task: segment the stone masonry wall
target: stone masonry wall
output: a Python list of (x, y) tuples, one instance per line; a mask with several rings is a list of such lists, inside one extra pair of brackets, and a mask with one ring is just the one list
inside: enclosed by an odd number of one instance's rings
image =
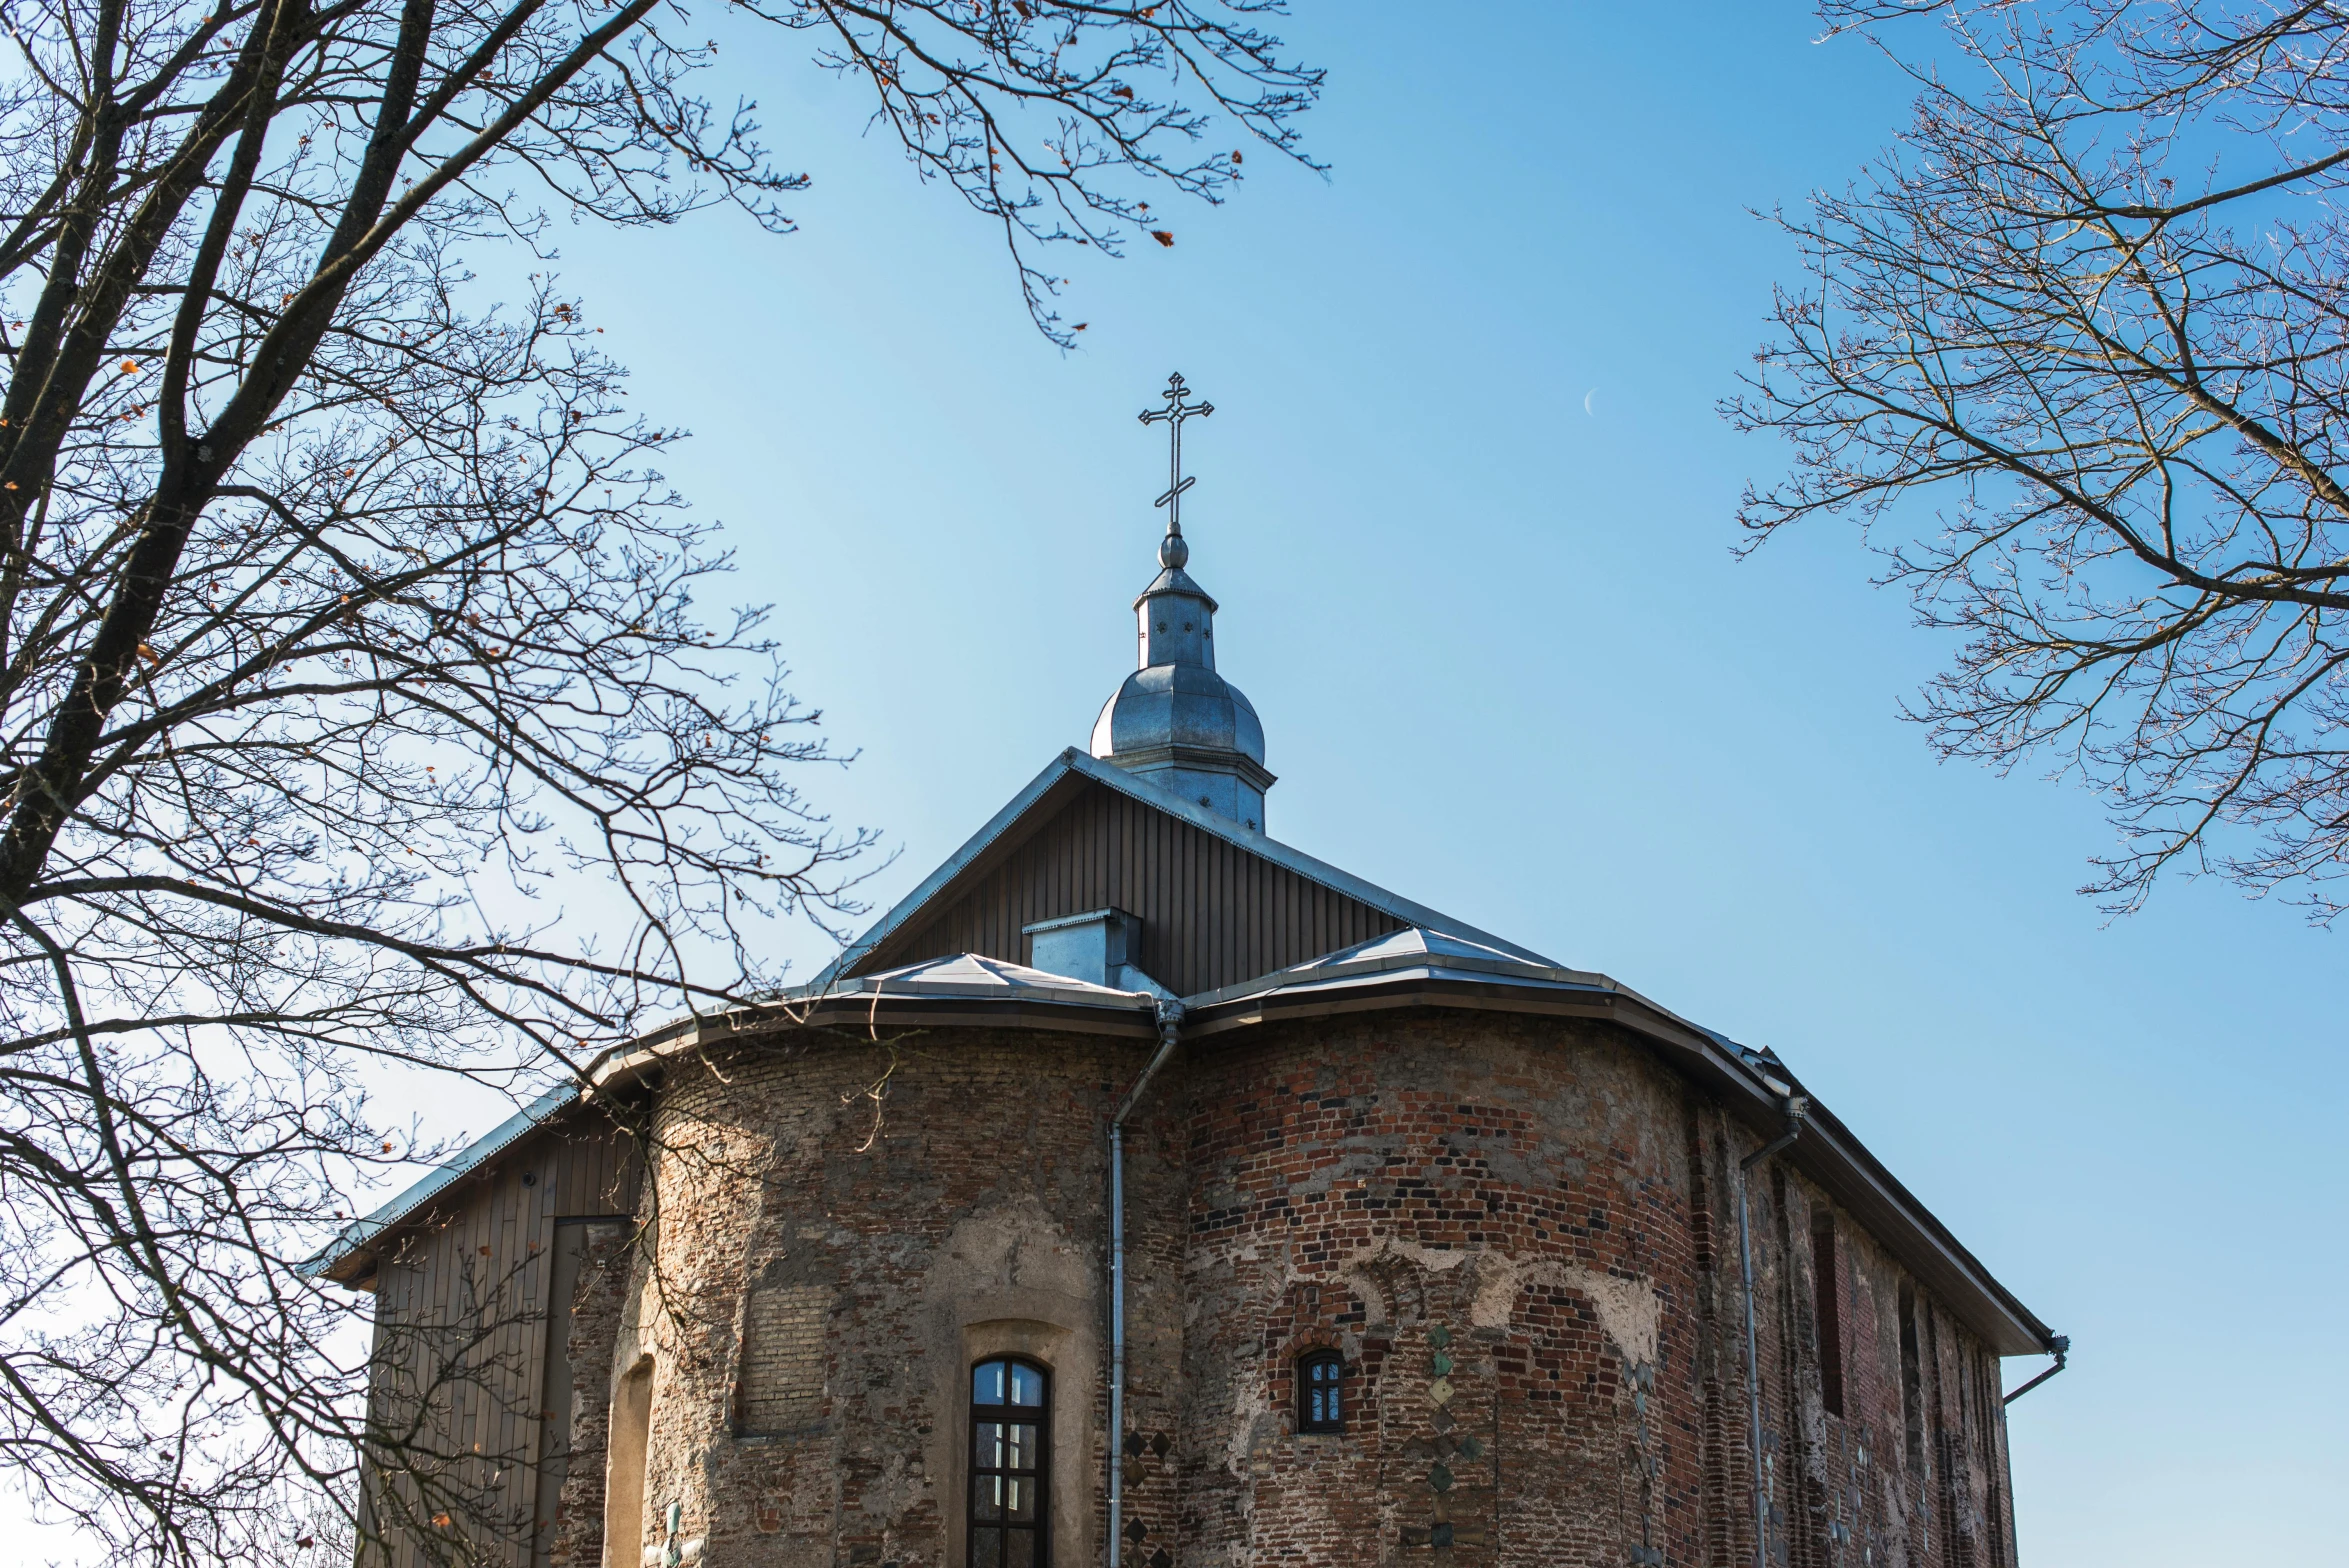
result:
[[(1097, 1560), (1105, 1404), (1102, 1222), (1107, 1111), (1150, 1051), (1149, 1041), (1021, 1030), (918, 1033), (892, 1043), (806, 1032), (749, 1044), (721, 1058), (680, 1062), (664, 1087), (647, 1218), (659, 1228), (655, 1263), (639, 1271), (636, 1348), (656, 1359), (644, 1550), (657, 1562), (674, 1543), (679, 1561), (803, 1568), (930, 1568), (962, 1561), (970, 1362), (991, 1353), (1020, 1353), (1046, 1366), (1054, 1377), (1051, 1494), (1055, 1561)], [(1135, 1383), (1170, 1387), (1179, 1363), (1171, 1345), (1137, 1348)], [(1132, 1210), (1173, 1212), (1180, 1199), (1137, 1180)]]
[[(1426, 1009), (1242, 1030), (1186, 1045), (1128, 1132), (1129, 1420), (1118, 1449), (1129, 1501), (1119, 1568), (1256, 1568), (1260, 1565), (1746, 1565), (1755, 1554), (1735, 1165), (1759, 1141), (1629, 1037), (1607, 1025)], [(1110, 1106), (1151, 1049), (1146, 1041), (1017, 1030), (938, 1029), (889, 1041), (806, 1032), (760, 1040), (670, 1070), (641, 1221), (659, 1240), (637, 1267), (609, 1366), (655, 1360), (644, 1536), (606, 1561), (796, 1568), (964, 1568), (968, 1365), (989, 1354), (1027, 1355), (1053, 1374), (1052, 1568), (1103, 1563), (1105, 1432), (1105, 1127)], [(1869, 1239), (1777, 1159), (1749, 1192), (1771, 1561), (1786, 1568), (2016, 1568), (1996, 1361)], [(1328, 1348), (1346, 1361), (1347, 1430), (1327, 1437), (1295, 1431), (1293, 1369), (1302, 1351)], [(1843, 1413), (1824, 1405), (1817, 1258), (1831, 1267)]]
[[(1179, 1484), (1168, 1488), (1173, 1561), (1187, 1565), (1326, 1564), (1741, 1564), (1753, 1561), (1752, 1485), (1733, 1170), (1756, 1142), (1628, 1037), (1605, 1026), (1430, 1011), (1381, 1014), (1235, 1035), (1202, 1049), (1185, 1090), (1191, 1190), (1184, 1272), (1189, 1322)], [(1774, 1161), (1755, 1182), (1752, 1217), (1771, 1561), (1797, 1568), (2013, 1568), (1995, 1361), (1849, 1223), (1835, 1220), (1845, 1414), (1822, 1410), (1811, 1215), (1825, 1200)], [(1298, 1354), (1328, 1346), (1345, 1355), (1352, 1406), (1344, 1435), (1298, 1434), (1291, 1376)], [(1919, 1327), (1923, 1396), (1901, 1403), (1896, 1316), (1906, 1300)], [(1915, 1466), (1899, 1441), (1911, 1411), (1927, 1431)], [(1169, 1567), (1128, 1551), (1128, 1568)]]
[[(1591, 1028), (1453, 1013), (1394, 1013), (1293, 1028), (1276, 1037), (1239, 1037), (1201, 1064), (1191, 1103), (1193, 1186), (1187, 1271), (1193, 1293), (1184, 1560), (1232, 1566), (1277, 1561), (1367, 1565), (1431, 1559), (1457, 1565), (1639, 1562), (1634, 1548), (1694, 1562), (1699, 1475), (1688, 1399), (1695, 1295), (1678, 1086), (1635, 1051)], [(1326, 1344), (1345, 1354), (1354, 1402), (1345, 1434), (1297, 1435), (1290, 1372), (1300, 1351)]]

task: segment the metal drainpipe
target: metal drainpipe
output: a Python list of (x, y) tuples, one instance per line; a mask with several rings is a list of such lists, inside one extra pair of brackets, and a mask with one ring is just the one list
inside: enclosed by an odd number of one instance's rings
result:
[(1765, 1160), (1797, 1140), (1809, 1104), (1804, 1096), (1789, 1095), (1783, 1103), (1787, 1129), (1779, 1136), (1739, 1162), (1738, 1214), (1744, 1297), (1744, 1323), (1749, 1395), (1749, 1424), (1756, 1539), (1755, 1568), (1768, 1568), (1767, 1543), (1768, 1504), (1765, 1496), (1755, 1299), (1747, 1194), (1749, 1173)]
[(1122, 1522), (1122, 1451), (1126, 1357), (1124, 1294), (1125, 1274), (1123, 1163), (1123, 1129), (1153, 1078), (1175, 1050), (1183, 1009), (1179, 1001), (1164, 998), (1156, 1005), (1160, 1040), (1159, 1049), (1118, 1104), (1110, 1126), (1110, 1364), (1107, 1516), (1108, 1528), (1106, 1568), (1118, 1568)]
[(2063, 1370), (2066, 1366), (2070, 1341), (2067, 1335), (2053, 1335), (2047, 1342), (2047, 1348), (2054, 1358), (2054, 1364), (2002, 1398), (2002, 1405), (2010, 1404)]

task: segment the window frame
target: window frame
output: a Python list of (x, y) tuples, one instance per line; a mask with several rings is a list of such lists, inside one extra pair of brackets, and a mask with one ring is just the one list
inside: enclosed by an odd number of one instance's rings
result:
[[(1313, 1347), (1298, 1354), (1293, 1364), (1296, 1389), (1294, 1417), (1296, 1432), (1300, 1435), (1343, 1436), (1349, 1400), (1344, 1391), (1347, 1367), (1343, 1353), (1332, 1347)], [(1317, 1418), (1312, 1415), (1312, 1397), (1317, 1388), (1313, 1369), (1327, 1366), (1335, 1369), (1332, 1377), (1318, 1385), (1337, 1396), (1337, 1415)]]
[[(1031, 1568), (1050, 1568), (1052, 1527), (1051, 1496), (1053, 1376), (1051, 1367), (1026, 1355), (994, 1352), (969, 1361), (963, 1377), (966, 1410), (964, 1511), (966, 1568), (979, 1568), (979, 1543), (983, 1533), (991, 1533), (1006, 1545), (1013, 1531), (1026, 1531), (1035, 1541)], [(1011, 1471), (979, 1464), (978, 1435), (981, 1422), (1007, 1423), (1007, 1412), (1023, 1412), (1018, 1424), (1033, 1424), (1037, 1429), (1033, 1470)], [(1000, 1518), (982, 1519), (979, 1513), (979, 1483), (989, 1475), (1015, 1475), (1032, 1481), (1036, 1495), (1032, 1521), (1015, 1524)], [(983, 1368), (1000, 1363), (1007, 1367), (1006, 1390), (1009, 1394), (1008, 1368), (1019, 1367), (1034, 1373), (1040, 1381), (1041, 1400), (1038, 1405), (982, 1404), (977, 1396), (977, 1376)], [(1008, 1554), (999, 1548), (995, 1568), (1008, 1568)]]

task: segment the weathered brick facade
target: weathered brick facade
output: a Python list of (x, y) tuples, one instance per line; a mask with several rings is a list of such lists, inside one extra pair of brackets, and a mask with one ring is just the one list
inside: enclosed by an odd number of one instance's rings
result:
[[(1412, 1009), (1235, 1032), (1185, 1048), (1128, 1130), (1129, 1337), (1126, 1564), (1214, 1564), (1745, 1564), (1754, 1559), (1733, 1166), (1757, 1139), (1621, 1029), (1604, 1024)], [(1148, 1048), (1092, 1035), (965, 1028), (930, 1030), (887, 1045), (795, 1032), (677, 1059), (663, 1087), (627, 1310), (573, 1320), (578, 1365), (654, 1365), (641, 1559), (801, 1568), (963, 1568), (968, 1366), (991, 1353), (1023, 1353), (1052, 1371), (1051, 1552), (1060, 1564), (1103, 1562), (1105, 1118)], [(1997, 1568), (2015, 1563), (1995, 1357), (1822, 1195), (1774, 1161), (1751, 1192), (1772, 1559), (1799, 1568)], [(1297, 1434), (1291, 1368), (1320, 1346), (1343, 1352), (1349, 1407), (1341, 1435)], [(1831, 1216), (1844, 1415), (1822, 1408), (1813, 1216)], [(600, 1503), (576, 1473), (564, 1489), (566, 1560), (577, 1562)], [(819, 1363), (806, 1337), (821, 1303)]]
[[(1602, 976), (1559, 968), (1070, 753), (796, 1001), (667, 1030), (597, 1064), (579, 1094), (390, 1210), (332, 1266), (380, 1300), (376, 1415), (424, 1464), (373, 1467), (366, 1568), (1199, 1568), (1568, 1565), (1585, 1568), (2017, 1568), (1998, 1359), (2059, 1344), (1821, 1107), (1768, 1159), (1763, 1145), (1808, 1103), (1781, 1062), (1697, 1027)], [(970, 1530), (974, 1421), (972, 1367), (1008, 1355), (1045, 1372), (1042, 1563), (986, 1561), (979, 1547), (1029, 1534)], [(1175, 1051), (1125, 1126), (1127, 1416), (1109, 1432), (1109, 1124), (1125, 1092), (1164, 1041)], [(1026, 934), (1092, 920), (1131, 939), (1095, 978), (1036, 972)], [(1298, 1430), (1299, 1357), (1339, 1355), (1342, 1431)], [(1200, 988), (1179, 1006), (1154, 1002), (1135, 952)], [(1740, 1169), (1759, 1158), (1743, 1198), (1754, 1286), (1740, 1268)], [(1122, 1539), (1108, 1542), (1111, 1462), (1124, 1489)]]

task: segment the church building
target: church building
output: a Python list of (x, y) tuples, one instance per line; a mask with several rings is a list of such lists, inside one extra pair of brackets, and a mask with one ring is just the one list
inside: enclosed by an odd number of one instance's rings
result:
[(1628, 988), (1370, 884), (1272, 836), (1265, 729), (1216, 663), (1215, 601), (1193, 576), (1180, 520), (1182, 423), (1205, 412), (1175, 377), (1161, 410), (1173, 460), (1157, 572), (1135, 601), (1138, 659), (1093, 726), (809, 985), (763, 1009), (686, 1020), (606, 1056), (345, 1235), (320, 1268), (375, 1298), (374, 1448), (364, 1469), (363, 1568), (1339, 1568), (1647, 1568), (2018, 1568), (2000, 1359), (2066, 1349), (1770, 1050), (1748, 1048)]

